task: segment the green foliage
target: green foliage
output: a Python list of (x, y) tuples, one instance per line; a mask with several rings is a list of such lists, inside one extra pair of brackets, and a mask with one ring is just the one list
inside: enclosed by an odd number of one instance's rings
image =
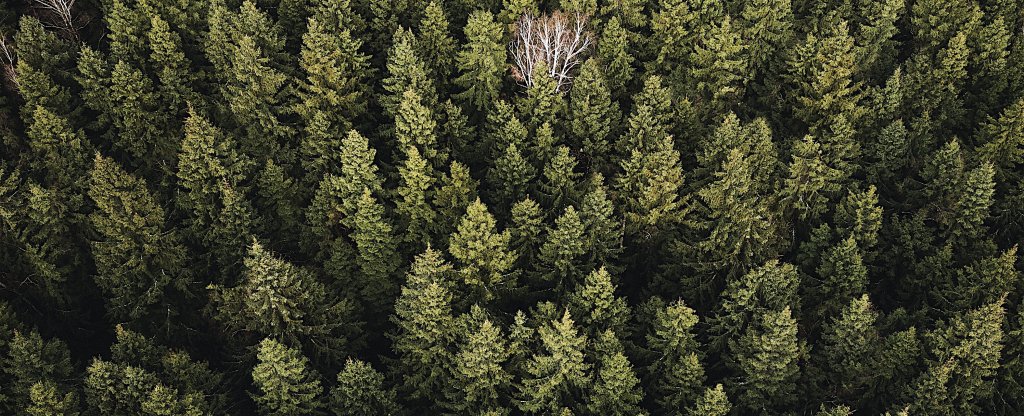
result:
[(257, 363), (252, 372), (253, 382), (258, 390), (252, 395), (260, 410), (261, 414), (270, 416), (297, 415), (316, 415), (323, 406), (321, 395), (323, 391), (318, 375), (310, 369), (308, 360), (299, 352), (271, 339), (267, 338), (260, 342), (257, 354)]
[(518, 405), (525, 412), (557, 412), (564, 408), (570, 408), (581, 405), (582, 390), (591, 384), (591, 365), (585, 362), (583, 349), (587, 341), (586, 337), (579, 334), (567, 310), (562, 316), (544, 324), (537, 329), (542, 346), (542, 352), (535, 353), (526, 364), (527, 376), (523, 379), (520, 395), (524, 398)]
[(345, 361), (344, 369), (337, 376), (337, 385), (331, 390), (330, 403), (330, 410), (337, 416), (354, 416), (374, 413), (384, 415), (394, 415), (399, 413), (400, 409), (396, 403), (395, 393), (384, 386), (384, 376), (378, 372), (365, 362), (350, 358)]
[(449, 243), (448, 252), (455, 258), (462, 281), (466, 286), (471, 299), (486, 302), (493, 301), (497, 295), (510, 290), (516, 286), (516, 276), (511, 273), (516, 257), (514, 252), (510, 251), (509, 246), (511, 235), (508, 230), (497, 232), (495, 218), (478, 198), (469, 205)]

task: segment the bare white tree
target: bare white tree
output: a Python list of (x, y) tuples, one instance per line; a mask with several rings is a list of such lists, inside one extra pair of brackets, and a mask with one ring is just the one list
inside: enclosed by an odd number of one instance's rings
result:
[(35, 8), (45, 11), (53, 15), (56, 21), (54, 25), (68, 32), (68, 35), (77, 40), (78, 36), (75, 17), (72, 10), (76, 0), (31, 0)]
[(570, 14), (557, 11), (547, 15), (536, 17), (528, 14), (521, 17), (516, 23), (512, 41), (509, 46), (514, 62), (513, 75), (523, 86), (530, 87), (534, 84), (535, 69), (543, 62), (547, 67), (547, 75), (556, 80), (556, 90), (563, 93), (570, 87), (573, 77), (573, 70), (580, 64), (583, 53), (587, 51), (593, 42), (592, 36), (586, 29), (588, 19), (586, 15), (575, 13)]
[(18, 87), (18, 83), (16, 69), (16, 61), (14, 49), (9, 38), (4, 33), (0, 33), (0, 77), (8, 81), (16, 90)]

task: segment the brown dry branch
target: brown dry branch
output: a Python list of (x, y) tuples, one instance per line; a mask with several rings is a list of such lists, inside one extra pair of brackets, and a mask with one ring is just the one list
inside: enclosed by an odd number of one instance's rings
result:
[(512, 41), (509, 46), (513, 59), (513, 76), (522, 86), (531, 87), (534, 83), (533, 77), (536, 68), (542, 63), (547, 65), (548, 76), (556, 80), (556, 89), (560, 92), (567, 91), (572, 82), (574, 69), (581, 63), (582, 54), (587, 51), (593, 42), (593, 36), (586, 30), (588, 17), (579, 13), (565, 13), (557, 11), (547, 15), (536, 17), (528, 14), (521, 17), (515, 25)]

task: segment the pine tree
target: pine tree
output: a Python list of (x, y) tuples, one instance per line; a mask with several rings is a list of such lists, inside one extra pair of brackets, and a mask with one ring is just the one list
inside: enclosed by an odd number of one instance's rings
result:
[(613, 331), (607, 330), (599, 335), (595, 343), (597, 362), (593, 385), (589, 391), (587, 408), (592, 414), (613, 415), (633, 415), (642, 413), (639, 404), (645, 395), (639, 387), (640, 381), (634, 373), (632, 365), (624, 354), (622, 346)]
[(516, 260), (516, 254), (509, 249), (511, 235), (508, 229), (499, 233), (496, 228), (496, 220), (479, 198), (468, 207), (457, 228), (456, 233), (451, 236), (448, 251), (456, 260), (463, 283), (468, 286), (470, 299), (486, 302), (494, 301), (500, 293), (514, 289), (516, 285), (516, 277), (513, 273), (512, 268)]
[(559, 132), (561, 131), (559, 122), (564, 116), (566, 105), (564, 97), (555, 80), (549, 73), (548, 64), (541, 60), (533, 69), (532, 84), (527, 86), (525, 95), (519, 97), (516, 102), (516, 106), (520, 114), (524, 114), (526, 123), (530, 131), (536, 132), (538, 128), (546, 123)]
[(1010, 178), (1015, 176), (1013, 168), (1024, 163), (1024, 118), (1024, 99), (1015, 102), (1006, 108), (997, 119), (993, 117), (982, 126), (977, 139), (978, 145), (977, 152), (980, 159), (993, 163), (997, 174), (997, 178)]
[(512, 220), (512, 225), (509, 230), (511, 235), (511, 246), (518, 256), (517, 268), (521, 269), (529, 267), (535, 264), (536, 258), (539, 253), (539, 249), (542, 243), (541, 236), (544, 231), (544, 223), (543, 213), (538, 203), (528, 197), (513, 205), (511, 214)]
[(321, 397), (323, 390), (318, 375), (309, 366), (308, 360), (298, 351), (267, 337), (260, 343), (257, 354), (258, 363), (252, 370), (253, 382), (257, 389), (253, 397), (260, 409), (261, 414), (270, 416), (299, 415), (311, 415), (318, 414), (323, 405)]
[(732, 407), (724, 390), (722, 384), (718, 384), (713, 388), (707, 388), (704, 393), (697, 401), (694, 407), (690, 408), (687, 414), (690, 416), (724, 416), (728, 415)]
[(630, 315), (630, 311), (624, 299), (615, 295), (616, 285), (612, 282), (612, 278), (604, 266), (589, 274), (568, 296), (567, 302), (569, 310), (578, 318), (581, 326), (587, 334), (593, 337), (610, 330), (618, 334), (628, 334), (626, 324)]
[(364, 309), (368, 311), (388, 310), (397, 289), (394, 275), (399, 266), (399, 258), (391, 223), (385, 216), (384, 206), (373, 197), (369, 189), (365, 189), (358, 200), (352, 222), (352, 232), (351, 237), (357, 253), (356, 263), (361, 273), (359, 287), (364, 304)]
[(700, 361), (698, 346), (693, 330), (698, 321), (697, 314), (680, 299), (664, 308), (657, 310), (651, 331), (646, 337), (648, 348), (654, 352), (656, 358), (647, 369), (652, 396), (659, 409), (664, 412), (675, 412), (698, 399), (705, 376), (704, 369)]
[(570, 204), (555, 221), (555, 227), (548, 229), (546, 242), (540, 247), (538, 258), (538, 268), (544, 281), (554, 284), (558, 291), (566, 290), (580, 280), (586, 272), (583, 268), (583, 257), (585, 253), (584, 236), (584, 226), (577, 211)]
[(860, 398), (873, 375), (880, 344), (882, 340), (874, 326), (879, 314), (874, 309), (866, 294), (852, 300), (846, 307), (825, 326), (822, 336), (820, 353), (813, 358), (818, 358), (816, 366), (822, 371), (821, 378), (816, 384), (823, 389), (826, 401), (836, 399), (846, 402), (855, 402)]
[(800, 372), (799, 363), (801, 355), (801, 349), (797, 336), (797, 322), (792, 318), (790, 308), (786, 307), (779, 311), (771, 311), (756, 318), (756, 322), (750, 327), (739, 341), (735, 352), (738, 398), (739, 405), (751, 411), (768, 411), (785, 409), (795, 401), (796, 383)]
[(31, 125), (33, 121), (32, 114), (39, 105), (60, 116), (69, 117), (74, 112), (70, 89), (71, 80), (66, 75), (74, 66), (75, 55), (71, 45), (61, 40), (51, 31), (45, 30), (43, 23), (36, 18), (29, 15), (23, 15), (18, 22), (18, 29), (14, 36), (15, 51), (18, 58), (14, 68), (17, 78), (16, 87), (25, 103), (21, 106), (21, 118), (25, 125)]
[(600, 63), (597, 59), (592, 58), (583, 63), (574, 82), (575, 87), (570, 90), (568, 131), (574, 147), (581, 148), (587, 165), (597, 170), (607, 172), (610, 168), (610, 140), (618, 130), (621, 116), (618, 104), (612, 100), (611, 93)]
[(501, 412), (505, 411), (505, 400), (511, 389), (513, 380), (512, 375), (504, 368), (511, 354), (501, 329), (489, 320), (484, 320), (478, 327), (473, 328), (455, 356), (453, 374), (453, 386), (448, 391), (449, 410), (461, 413), (484, 414), (489, 411)]
[(495, 21), (493, 15), (486, 11), (475, 11), (470, 15), (465, 27), (464, 32), (467, 42), (461, 49), (456, 58), (456, 64), (461, 74), (454, 82), (464, 90), (457, 96), (463, 103), (480, 111), (488, 111), (497, 99), (502, 82), (502, 73), (505, 67), (506, 53), (501, 41), (503, 32), (501, 24)]
[(84, 181), (90, 167), (90, 145), (83, 131), (74, 129), (66, 118), (60, 116), (43, 106), (37, 106), (32, 114), (32, 124), (28, 126), (26, 134), (34, 168), (39, 170), (46, 183), (59, 189), (75, 193), (82, 192), (85, 185)]
[(176, 232), (166, 225), (164, 211), (149, 191), (144, 181), (129, 174), (114, 161), (97, 153), (90, 176), (89, 196), (97, 207), (90, 217), (91, 223), (99, 236), (92, 244), (92, 251), (97, 270), (96, 283), (105, 294), (109, 313), (118, 319), (137, 320), (149, 314), (158, 303), (167, 302), (174, 298), (170, 293), (187, 291), (187, 280), (183, 274), (186, 254)]
[(711, 343), (712, 350), (721, 350), (727, 343), (732, 350), (737, 338), (743, 334), (744, 329), (751, 325), (756, 317), (788, 307), (796, 310), (799, 306), (798, 289), (800, 278), (795, 267), (790, 264), (771, 260), (739, 277), (729, 281), (725, 290), (721, 295), (722, 299), (715, 316), (711, 318), (709, 332), (712, 336)]
[(526, 196), (528, 185), (532, 182), (536, 172), (535, 168), (525, 159), (519, 147), (514, 143), (510, 143), (502, 154), (487, 172), (486, 181), (493, 193), (492, 199), (499, 206), (508, 206)]
[(745, 3), (740, 14), (740, 25), (745, 39), (748, 39), (749, 67), (751, 75), (764, 71), (769, 64), (778, 57), (779, 53), (787, 47), (793, 36), (794, 17), (791, 0), (756, 0)]
[(377, 151), (371, 147), (366, 137), (352, 129), (341, 142), (340, 154), (337, 158), (338, 170), (336, 174), (330, 174), (321, 180), (310, 207), (306, 211), (307, 220), (316, 236), (322, 239), (329, 239), (333, 234), (332, 229), (339, 223), (348, 228), (353, 228), (352, 219), (356, 212), (359, 199), (365, 189), (378, 194), (382, 189), (382, 180), (378, 174), (378, 169), (374, 162)]
[(692, 55), (689, 60), (692, 64), (690, 76), (697, 102), (704, 103), (702, 107), (707, 115), (724, 114), (731, 110), (742, 98), (745, 85), (751, 77), (748, 66), (747, 46), (744, 42), (740, 32), (727, 15), (720, 23), (714, 24), (697, 39)]
[[(607, 74), (608, 87), (613, 98), (622, 98), (625, 94), (627, 86), (632, 84), (635, 71), (633, 64), (636, 58), (629, 52), (632, 45), (629, 37), (635, 35), (623, 27), (619, 16), (612, 16), (605, 24), (602, 30), (598, 44), (596, 54)], [(616, 2), (621, 5), (627, 2)]]
[(431, 78), (444, 85), (448, 85), (449, 80), (454, 69), (455, 41), (450, 35), (448, 18), (445, 14), (443, 7), (436, 1), (432, 1), (425, 7), (423, 17), (419, 24), (419, 36), (417, 40), (417, 44), (425, 61), (431, 72)]
[(94, 359), (87, 369), (84, 384), (85, 398), (89, 410), (101, 414), (115, 416), (131, 416), (143, 414), (142, 403), (147, 400), (151, 391), (155, 388), (159, 381), (155, 374), (138, 367), (118, 364), (98, 359)]
[(506, 26), (510, 26), (516, 22), (521, 16), (526, 15), (537, 16), (539, 9), (539, 5), (537, 0), (501, 0), (501, 12), (498, 18), (499, 21)]
[(429, 70), (416, 51), (417, 47), (416, 40), (412, 32), (404, 28), (399, 28), (394, 34), (392, 45), (387, 54), (387, 67), (388, 76), (382, 81), (384, 90), (388, 93), (380, 97), (381, 104), (389, 115), (394, 116), (398, 114), (398, 107), (404, 98), (403, 94), (410, 91), (419, 97), (423, 104), (429, 109), (435, 107), (437, 102), (437, 91), (431, 79)]
[(352, 31), (354, 17), (347, 0), (326, 0), (318, 2), (308, 23), (306, 31), (302, 38), (302, 47), (299, 64), (305, 75), (305, 80), (299, 84), (298, 94), (301, 99), (297, 112), (309, 125), (317, 115), (324, 115), (333, 136), (341, 136), (364, 112), (369, 91), (364, 85), (370, 72), (369, 57), (360, 51), (363, 42)]
[(391, 319), (397, 328), (393, 348), (398, 354), (398, 367), (401, 371), (401, 390), (412, 398), (437, 403), (443, 389), (450, 381), (452, 358), (450, 347), (454, 340), (454, 329), (455, 321), (452, 308), (453, 295), (450, 289), (452, 285), (451, 277), (452, 267), (444, 261), (441, 253), (430, 248), (416, 257), (407, 275), (407, 279), (395, 304), (395, 312)]
[(690, 55), (690, 42), (695, 35), (692, 31), (694, 16), (690, 8), (689, 2), (677, 0), (659, 0), (652, 14), (650, 23), (652, 31), (655, 35), (650, 41), (656, 56), (654, 63), (659, 72), (664, 75), (669, 75), (684, 64)]
[(311, 350), (328, 357), (338, 357), (350, 347), (359, 326), (354, 318), (355, 310), (350, 301), (336, 298), (310, 271), (288, 263), (253, 240), (244, 261), (243, 281), (237, 286), (230, 288), (211, 286), (211, 300), (216, 309), (215, 318), (230, 331), (258, 337), (269, 337), (293, 347), (306, 346)]
[(371, 367), (368, 363), (350, 358), (345, 361), (344, 369), (337, 376), (337, 385), (331, 390), (330, 409), (335, 416), (354, 416), (370, 414), (391, 415), (399, 414), (401, 409), (396, 402), (395, 393), (384, 386), (384, 376)]
[(591, 384), (590, 370), (592, 366), (585, 362), (583, 350), (587, 342), (586, 336), (578, 334), (568, 310), (561, 317), (544, 324), (537, 329), (544, 352), (534, 354), (525, 365), (527, 376), (523, 379), (520, 394), (524, 399), (517, 404), (523, 412), (544, 412), (555, 413), (566, 407), (575, 407), (580, 404), (581, 391)]
[(438, 221), (438, 214), (430, 204), (432, 196), (435, 179), (431, 174), (431, 169), (427, 160), (423, 159), (415, 146), (408, 146), (405, 153), (407, 157), (402, 166), (399, 167), (400, 183), (396, 193), (397, 198), (395, 211), (401, 218), (400, 229), (404, 230), (403, 241), (411, 246), (414, 251), (420, 251), (430, 243)]
[(193, 89), (192, 84), (196, 82), (197, 76), (192, 74), (192, 61), (186, 56), (181, 37), (160, 15), (150, 17), (150, 27), (147, 34), (147, 39), (151, 52), (149, 64), (153, 71), (157, 82), (157, 90), (162, 100), (169, 108), (174, 116), (183, 116), (188, 102), (201, 100)]

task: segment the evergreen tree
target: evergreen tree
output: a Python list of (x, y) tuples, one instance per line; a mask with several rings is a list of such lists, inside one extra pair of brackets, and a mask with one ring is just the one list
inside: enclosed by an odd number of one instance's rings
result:
[(473, 328), (455, 356), (453, 374), (453, 388), (449, 389), (448, 397), (449, 407), (452, 411), (463, 413), (484, 414), (488, 412), (507, 412), (505, 401), (512, 385), (512, 375), (503, 368), (511, 356), (507, 343), (499, 327), (489, 320), (484, 320), (477, 328)]
[(718, 384), (713, 388), (707, 388), (704, 393), (697, 401), (694, 407), (690, 408), (687, 414), (691, 416), (723, 416), (728, 415), (732, 407), (724, 390), (722, 384)]
[(430, 244), (434, 231), (437, 226), (437, 213), (430, 204), (435, 180), (431, 175), (431, 170), (427, 160), (423, 159), (415, 146), (408, 146), (406, 152), (407, 158), (399, 169), (401, 181), (397, 190), (396, 213), (400, 216), (401, 222), (400, 228), (404, 230), (403, 241), (418, 251)]
[(395, 393), (384, 386), (384, 376), (378, 372), (365, 362), (348, 358), (342, 371), (338, 373), (337, 380), (338, 384), (331, 390), (330, 409), (335, 416), (353, 416), (369, 414), (394, 415), (401, 413), (396, 401)]
[(573, 408), (581, 405), (581, 393), (591, 382), (590, 370), (592, 366), (585, 362), (583, 350), (587, 342), (586, 336), (578, 334), (570, 315), (567, 310), (562, 316), (542, 325), (538, 330), (543, 352), (534, 354), (526, 364), (527, 375), (523, 380), (520, 393), (523, 398), (518, 404), (523, 412), (558, 412), (564, 408)]
[(496, 228), (496, 221), (485, 205), (478, 199), (469, 206), (458, 226), (456, 233), (451, 236), (448, 251), (456, 260), (463, 283), (467, 286), (472, 300), (491, 302), (497, 299), (499, 293), (511, 290), (516, 287), (516, 276), (511, 272), (517, 256), (509, 248), (511, 235), (508, 229), (499, 233)]
[(328, 357), (339, 357), (353, 344), (357, 344), (355, 337), (358, 326), (354, 318), (355, 310), (350, 301), (337, 298), (309, 271), (288, 263), (263, 247), (259, 242), (253, 240), (244, 261), (243, 279), (239, 285), (231, 288), (211, 287), (211, 299), (216, 308), (216, 319), (230, 331), (259, 338), (268, 337), (294, 347), (305, 346), (311, 350)]
[(356, 263), (360, 272), (359, 290), (364, 303), (364, 310), (369, 311), (388, 310), (397, 289), (394, 275), (399, 266), (399, 259), (390, 221), (385, 216), (384, 206), (375, 199), (367, 187), (358, 200), (352, 221), (352, 231), (351, 238), (357, 253)]
[(257, 353), (258, 364), (252, 370), (253, 382), (257, 389), (253, 397), (263, 415), (313, 415), (318, 413), (323, 406), (320, 396), (323, 391), (318, 375), (309, 366), (308, 360), (298, 351), (267, 337), (260, 343)]
[(856, 402), (871, 379), (881, 339), (874, 325), (878, 317), (867, 295), (854, 299), (836, 316), (826, 325), (822, 335), (821, 352), (815, 357), (822, 372), (821, 379), (816, 384), (825, 392), (826, 400), (837, 399), (847, 402)]
[(678, 300), (664, 308), (657, 311), (650, 333), (646, 335), (647, 345), (657, 357), (647, 369), (651, 391), (658, 409), (667, 413), (675, 412), (698, 399), (705, 376), (698, 349), (698, 342), (692, 332), (698, 321), (697, 314), (682, 301)]
[[(602, 41), (598, 42), (596, 54), (607, 74), (608, 87), (613, 98), (622, 98), (625, 94), (627, 86), (632, 84), (635, 71), (633, 65), (636, 58), (629, 52), (633, 44), (630, 39), (634, 34), (624, 28), (619, 16), (612, 16), (604, 25), (600, 37)], [(624, 1), (611, 4), (624, 4), (628, 2)], [(580, 77), (582, 77), (583, 73), (582, 67)]]
[(31, 405), (25, 409), (26, 414), (30, 416), (75, 416), (79, 415), (78, 408), (78, 399), (73, 392), (66, 392), (62, 396), (56, 384), (52, 382), (38, 382), (31, 387), (30, 392)]
[(568, 302), (569, 310), (579, 318), (579, 323), (588, 335), (594, 337), (609, 330), (619, 334), (625, 334), (629, 332), (625, 326), (631, 312), (624, 299), (615, 295), (616, 286), (606, 268), (602, 267), (587, 275), (583, 282), (575, 288), (573, 292), (568, 295)]
[[(171, 303), (176, 297), (173, 293), (187, 293), (188, 280), (183, 274), (186, 254), (176, 232), (166, 224), (164, 211), (150, 193), (144, 181), (129, 174), (114, 161), (97, 153), (90, 174), (89, 196), (97, 207), (90, 217), (91, 223), (99, 237), (92, 244), (92, 251), (97, 270), (95, 281), (105, 295), (109, 313), (117, 319), (133, 321), (158, 312), (162, 314), (175, 309)], [(156, 306), (167, 303), (167, 308)]]
[(574, 81), (575, 88), (570, 89), (568, 130), (574, 146), (581, 148), (587, 165), (597, 170), (607, 172), (611, 167), (609, 163), (610, 140), (617, 131), (620, 116), (618, 104), (612, 100), (611, 92), (598, 60), (591, 58), (581, 65), (579, 74)]
[(821, 281), (820, 286), (816, 289), (818, 302), (812, 302), (819, 305), (820, 316), (832, 316), (837, 314), (849, 300), (864, 292), (868, 283), (868, 271), (863, 261), (862, 253), (852, 237), (844, 240), (824, 253), (821, 264), (817, 267), (817, 272)]
[(465, 27), (464, 32), (467, 42), (461, 49), (456, 58), (456, 65), (461, 73), (454, 82), (464, 90), (457, 96), (465, 105), (473, 107), (481, 111), (489, 110), (497, 98), (502, 82), (501, 76), (505, 66), (506, 57), (504, 47), (501, 42), (502, 36), (501, 24), (495, 21), (493, 15), (486, 11), (475, 11), (470, 15)]
[(812, 136), (808, 135), (803, 139), (795, 143), (792, 152), (792, 160), (788, 169), (789, 173), (784, 182), (781, 202), (798, 220), (814, 222), (829, 210), (829, 197), (839, 191), (843, 176), (842, 172), (827, 165), (824, 160), (820, 144), (816, 142)]
[(623, 234), (622, 225), (615, 212), (615, 207), (609, 198), (605, 189), (603, 177), (597, 172), (590, 178), (589, 185), (591, 190), (584, 195), (580, 207), (580, 216), (585, 229), (585, 245), (589, 263), (595, 265), (606, 265), (614, 270), (616, 266), (612, 264), (623, 250)]
[(432, 1), (425, 7), (423, 17), (419, 24), (419, 36), (417, 40), (417, 44), (425, 61), (431, 72), (431, 78), (438, 81), (442, 86), (446, 86), (454, 69), (455, 43), (449, 32), (449, 22), (444, 10), (437, 1)]
[(582, 257), (585, 253), (584, 234), (584, 226), (577, 211), (570, 204), (555, 221), (555, 227), (548, 229), (546, 242), (540, 247), (538, 258), (538, 268), (544, 280), (554, 284), (559, 291), (567, 289), (580, 280), (584, 274)]
[(560, 211), (568, 205), (579, 202), (579, 179), (582, 175), (577, 172), (577, 160), (565, 146), (559, 146), (555, 152), (554, 156), (549, 159), (544, 167), (538, 186), (538, 198), (550, 211)]
[(640, 381), (635, 375), (631, 364), (623, 352), (623, 348), (614, 334), (610, 329), (601, 334), (596, 341), (597, 356), (597, 366), (594, 377), (594, 382), (589, 392), (587, 410), (593, 414), (612, 415), (629, 415), (640, 414), (642, 409), (638, 406), (644, 395), (639, 388)]
[(298, 94), (301, 99), (297, 112), (309, 124), (318, 116), (324, 116), (333, 136), (339, 136), (352, 125), (365, 109), (368, 91), (364, 85), (370, 72), (369, 57), (361, 52), (362, 42), (352, 31), (354, 15), (347, 0), (325, 0), (319, 2), (313, 10), (314, 16), (309, 19), (306, 31), (302, 38), (302, 47), (299, 64), (305, 75), (305, 80), (299, 84)]
[[(433, 168), (442, 168), (447, 162), (447, 157), (439, 152), (436, 133), (437, 124), (431, 107), (423, 101), (421, 96), (412, 90), (408, 90), (403, 93), (395, 117), (395, 135), (398, 141), (398, 147), (396, 155), (406, 151), (409, 146), (416, 146), (423, 157), (430, 161)], [(393, 160), (400, 160), (401, 158), (397, 156)]]
[(800, 370), (798, 365), (802, 354), (797, 335), (797, 323), (792, 317), (790, 307), (777, 311), (771, 311), (755, 318), (756, 322), (746, 332), (738, 342), (735, 357), (737, 364), (737, 385), (739, 406), (752, 411), (778, 411), (786, 408), (795, 401), (796, 384)]
[(412, 32), (404, 28), (399, 28), (394, 33), (392, 47), (388, 50), (386, 67), (389, 76), (383, 79), (383, 87), (387, 94), (380, 98), (381, 104), (389, 115), (394, 116), (398, 114), (398, 107), (403, 100), (405, 92), (410, 91), (419, 97), (427, 108), (434, 108), (437, 102), (437, 91), (430, 77), (429, 69), (417, 53), (417, 42)]
[(34, 403), (33, 395), (34, 385), (42, 383), (51, 385), (59, 381), (63, 382), (72, 376), (72, 364), (68, 348), (60, 339), (44, 340), (38, 332), (34, 330), (25, 334), (16, 330), (9, 342), (8, 348), (4, 357), (0, 357), (0, 365), (5, 373), (11, 377), (8, 394), (13, 398), (18, 408), (24, 409)]
[(616, 186), (621, 202), (627, 235), (638, 236), (643, 239), (658, 235), (659, 231), (679, 221), (685, 213), (684, 206), (685, 201), (680, 194), (683, 183), (683, 174), (680, 164), (680, 154), (673, 146), (673, 142), (671, 136), (664, 136), (658, 141), (651, 143), (649, 147), (632, 150), (628, 158), (621, 160), (620, 165), (623, 172), (616, 180)]
[[(440, 178), (440, 186), (434, 194), (432, 203), (438, 214), (438, 218), (445, 219), (458, 218), (464, 213), (472, 202), (478, 197), (477, 192), (478, 183), (471, 175), (469, 168), (458, 161), (452, 160), (449, 172)], [(447, 221), (438, 221), (438, 235), (444, 239), (455, 231), (456, 223)]]
[(740, 14), (740, 23), (744, 38), (748, 39), (749, 67), (751, 75), (765, 70), (768, 65), (778, 57), (780, 52), (788, 46), (793, 36), (794, 17), (791, 0), (755, 0), (745, 3)]
[(702, 105), (707, 115), (727, 113), (737, 104), (742, 96), (745, 85), (750, 79), (747, 46), (744, 42), (740, 32), (727, 15), (720, 23), (714, 24), (698, 38), (691, 57), (692, 66), (690, 73), (695, 96)]
[(441, 253), (430, 248), (416, 257), (407, 275), (407, 279), (395, 304), (395, 312), (391, 319), (397, 328), (393, 348), (398, 354), (398, 367), (401, 371), (401, 390), (412, 398), (437, 403), (443, 389), (450, 381), (452, 358), (451, 345), (454, 341), (454, 329), (455, 321), (452, 308), (453, 295), (450, 289), (453, 284), (451, 279), (452, 267), (444, 261)]

